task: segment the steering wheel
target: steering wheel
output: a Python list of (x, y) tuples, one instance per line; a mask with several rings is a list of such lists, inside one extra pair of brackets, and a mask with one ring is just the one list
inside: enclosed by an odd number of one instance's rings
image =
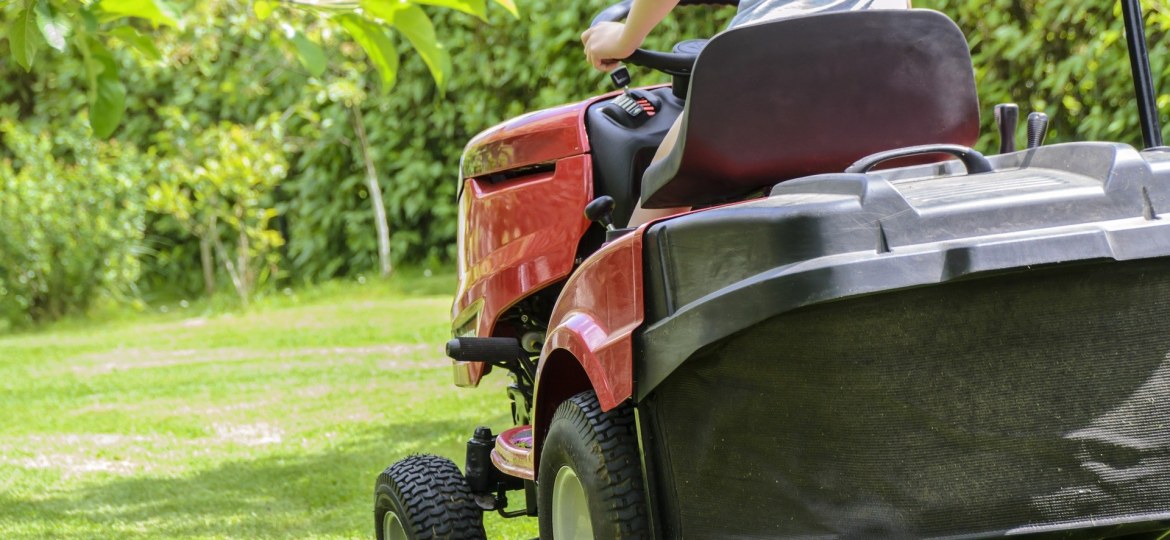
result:
[[(627, 63), (657, 70), (674, 76), (688, 76), (691, 72), (698, 54), (676, 53), (669, 53), (638, 48), (628, 57), (620, 60)], [(606, 8), (596, 15), (591, 23), (591, 27), (603, 22), (621, 22), (626, 18), (630, 11), (633, 0), (623, 0)], [(678, 5), (722, 5), (735, 6), (739, 5), (739, 0), (680, 0)]]

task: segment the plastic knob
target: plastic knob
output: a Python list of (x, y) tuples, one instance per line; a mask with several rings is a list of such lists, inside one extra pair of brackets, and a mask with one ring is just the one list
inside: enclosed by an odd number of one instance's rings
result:
[(611, 80), (618, 89), (624, 89), (628, 87), (631, 82), (632, 78), (629, 72), (625, 66), (620, 66), (609, 73)]
[(1044, 112), (1033, 112), (1028, 116), (1027, 123), (1027, 143), (1029, 149), (1038, 147), (1042, 145), (1046, 137), (1049, 125), (1049, 118)]
[(999, 153), (1004, 154), (1016, 151), (1016, 132), (1019, 120), (1019, 106), (1013, 103), (996, 105), (994, 110), (995, 118), (1000, 138), (1000, 142)]
[(616, 204), (614, 199), (609, 196), (600, 196), (595, 199), (586, 206), (584, 211), (585, 217), (591, 221), (600, 223), (608, 230), (613, 230), (612, 215)]

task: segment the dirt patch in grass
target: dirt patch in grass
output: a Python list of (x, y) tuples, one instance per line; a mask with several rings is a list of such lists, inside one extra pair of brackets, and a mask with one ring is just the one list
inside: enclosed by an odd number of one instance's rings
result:
[(164, 443), (166, 438), (109, 434), (68, 434), (51, 436), (39, 435), (0, 439), (0, 463), (31, 469), (57, 470), (67, 477), (74, 477), (85, 474), (104, 473), (127, 475), (151, 471), (150, 462), (133, 459), (112, 459), (98, 454), (109, 452), (120, 453), (119, 450), (132, 449), (148, 444)]
[[(477, 392), (451, 387), (450, 362), (437, 346), (448, 336), (450, 299), (395, 292), (396, 284), (374, 288), (334, 284), (322, 293), (310, 292), (311, 302), (282, 301), (241, 314), (152, 314), (43, 330), (33, 334), (0, 337), (0, 419), (0, 539), (71, 537), (100, 539), (145, 538), (370, 538), (373, 481), (386, 466), (411, 453), (429, 452), (463, 462), (468, 437), (478, 424), (498, 431), (510, 427), (502, 373), (489, 377)], [(504, 520), (493, 514), (485, 518), (489, 538), (531, 538), (537, 535), (531, 520)]]
[[(71, 434), (55, 436), (35, 435), (31, 436), (0, 438), (0, 464), (12, 465), (28, 469), (56, 470), (68, 478), (97, 473), (131, 475), (150, 472), (169, 455), (175, 454), (173, 447), (181, 440), (175, 437), (108, 434)], [(278, 426), (265, 422), (240, 424), (216, 423), (211, 426), (214, 436), (183, 440), (183, 445), (192, 448), (223, 448), (230, 445), (260, 447), (282, 444), (285, 439), (285, 431)]]
[[(103, 375), (122, 370), (160, 368), (188, 365), (259, 360), (329, 357), (332, 364), (337, 361), (356, 360), (379, 356), (392, 358), (377, 364), (384, 369), (395, 369), (405, 367), (419, 367), (418, 362), (399, 360), (400, 357), (427, 351), (434, 352), (435, 346), (428, 344), (396, 344), (358, 347), (338, 347), (298, 348), (275, 351), (239, 348), (184, 349), (126, 348), (79, 356), (70, 360), (70, 371), (77, 376)], [(449, 361), (443, 360), (444, 366)]]
[(10, 460), (5, 458), (1, 458), (4, 462), (30, 469), (50, 469), (59, 470), (65, 477), (74, 477), (92, 473), (109, 473), (123, 475), (130, 475), (151, 470), (144, 464), (126, 461), (119, 461), (63, 454), (39, 454), (35, 457)]
[(263, 446), (282, 443), (284, 439), (284, 431), (278, 427), (262, 422), (261, 423), (240, 425), (226, 424), (217, 424), (213, 425), (217, 440), (249, 446)]

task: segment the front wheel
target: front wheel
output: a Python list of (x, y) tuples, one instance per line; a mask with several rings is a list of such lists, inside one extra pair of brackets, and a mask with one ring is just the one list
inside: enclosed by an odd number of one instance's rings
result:
[(541, 452), (538, 488), (539, 527), (542, 539), (563, 540), (591, 540), (595, 538), (638, 539), (651, 538), (633, 412), (627, 404), (603, 413), (594, 392), (588, 391), (577, 395), (562, 403), (555, 412)]
[(375, 514), (376, 536), (378, 540), (481, 540), (486, 538), (482, 522), (482, 512), (474, 501), (466, 481), (456, 465), (448, 459), (432, 455), (415, 455), (396, 462), (379, 475), (375, 489)]

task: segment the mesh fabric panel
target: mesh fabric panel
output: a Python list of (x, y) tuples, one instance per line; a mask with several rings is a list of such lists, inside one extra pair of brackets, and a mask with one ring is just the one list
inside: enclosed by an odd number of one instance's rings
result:
[(1095, 524), (1166, 519), (1170, 510), (1170, 261), (1146, 261), (1064, 267), (977, 279), (826, 304), (779, 316), (698, 353), (662, 384), (647, 403), (659, 447), (660, 497), (675, 537), (845, 538), (979, 536), (1030, 527), (1075, 528)]

